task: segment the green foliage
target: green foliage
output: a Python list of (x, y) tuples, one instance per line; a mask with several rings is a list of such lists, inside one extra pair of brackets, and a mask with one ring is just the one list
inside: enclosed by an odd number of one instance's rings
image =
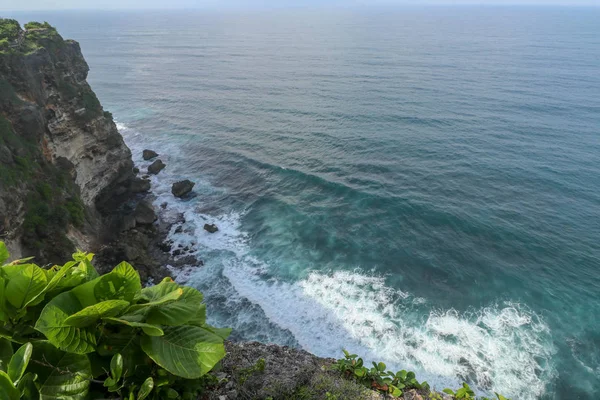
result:
[(422, 390), (429, 390), (429, 386), (427, 382), (421, 383), (417, 381), (414, 373), (403, 370), (395, 373), (391, 371), (386, 371), (386, 365), (382, 362), (377, 363), (373, 362), (373, 368), (367, 368), (364, 364), (363, 360), (355, 354), (351, 354), (344, 349), (345, 358), (338, 360), (334, 366), (339, 371), (348, 377), (354, 379), (367, 387), (372, 388), (381, 392), (388, 393), (394, 397), (402, 396), (403, 390), (417, 389)]
[(223, 340), (231, 331), (227, 329), (218, 329), (206, 324), (201, 292), (192, 288), (180, 286), (169, 278), (152, 287), (142, 288), (139, 275), (126, 261), (118, 265), (109, 273), (100, 276), (92, 266), (93, 255), (79, 252), (73, 255), (73, 260), (61, 266), (45, 269), (21, 259), (4, 265), (9, 256), (4, 243), (0, 243), (0, 394), (1, 399), (86, 399), (90, 398), (152, 400), (173, 398), (196, 399), (207, 380), (203, 378), (225, 355)]
[(79, 197), (72, 197), (66, 201), (65, 206), (66, 211), (69, 217), (69, 222), (71, 222), (74, 226), (78, 227), (82, 227), (85, 217), (85, 211), (83, 203)]
[(265, 358), (260, 358), (255, 364), (247, 368), (242, 369), (239, 371), (238, 382), (242, 385), (246, 382), (248, 378), (257, 373), (263, 373), (265, 369), (266, 363)]
[(0, 19), (0, 40), (13, 41), (17, 39), (21, 29), (19, 24), (17, 20), (11, 19)]
[(467, 400), (471, 399), (475, 399), (475, 394), (467, 383), (463, 383), (462, 387), (457, 390), (456, 392), (452, 390), (447, 388), (443, 390), (443, 392), (452, 395), (454, 398), (459, 399), (463, 399)]
[[(461, 387), (455, 391), (447, 388), (443, 390), (443, 392), (452, 396), (456, 399), (463, 400), (474, 400), (477, 398), (474, 392), (467, 383), (463, 383)], [(497, 393), (495, 393), (497, 400), (511, 400)], [(492, 400), (486, 397), (478, 397), (479, 400)]]
[(56, 29), (46, 22), (42, 23), (38, 22), (30, 22), (24, 25), (25, 31), (21, 30), (19, 23), (15, 20), (11, 19), (0, 19), (0, 54), (10, 53), (17, 54), (15, 53), (28, 54), (37, 50), (45, 46), (50, 51), (54, 51), (61, 45), (63, 41)]
[(44, 22), (42, 23), (33, 21), (28, 23), (24, 24), (24, 28), (27, 30), (36, 29), (55, 29), (48, 22)]
[[(415, 373), (410, 371), (402, 370), (395, 373), (391, 371), (386, 371), (386, 366), (383, 362), (377, 363), (373, 362), (373, 368), (368, 368), (363, 365), (363, 360), (355, 354), (351, 354), (347, 351), (343, 350), (345, 357), (338, 360), (334, 365), (334, 369), (340, 372), (349, 379), (355, 380), (367, 387), (385, 393), (387, 393), (393, 397), (398, 397), (402, 395), (404, 391), (414, 389), (428, 393), (430, 399), (435, 400), (443, 400), (440, 393), (430, 392), (430, 388), (427, 382), (419, 382), (416, 378)], [(462, 387), (454, 391), (450, 389), (444, 389), (443, 392), (452, 396), (456, 399), (463, 400), (476, 400), (475, 394), (467, 383), (463, 383)], [(497, 400), (511, 400), (497, 393), (496, 393)], [(479, 400), (491, 400), (485, 397), (480, 397)]]
[[(14, 162), (11, 166), (0, 163), (0, 186), (11, 187), (18, 187), (29, 191), (26, 206), (23, 225), (24, 235), (24, 241), (27, 247), (35, 247), (39, 250), (38, 255), (45, 252), (53, 254), (69, 252), (73, 250), (65, 236), (65, 232), (70, 224), (79, 227), (83, 226), (85, 219), (85, 208), (79, 196), (78, 189), (68, 172), (44, 161), (39, 149), (39, 144), (15, 132), (10, 121), (4, 117), (0, 115), (0, 145), (6, 146), (10, 149), (18, 149), (18, 155), (13, 155)], [(0, 79), (0, 89), (2, 89), (2, 79)]]

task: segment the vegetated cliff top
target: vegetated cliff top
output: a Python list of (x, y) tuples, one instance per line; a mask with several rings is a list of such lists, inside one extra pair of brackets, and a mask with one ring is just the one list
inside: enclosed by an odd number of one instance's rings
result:
[(57, 44), (64, 42), (63, 38), (59, 35), (56, 29), (46, 22), (42, 23), (36, 22), (30, 22), (24, 25), (23, 30), (17, 20), (11, 19), (0, 19), (0, 54), (12, 54), (16, 53), (29, 54), (41, 48), (53, 47)]

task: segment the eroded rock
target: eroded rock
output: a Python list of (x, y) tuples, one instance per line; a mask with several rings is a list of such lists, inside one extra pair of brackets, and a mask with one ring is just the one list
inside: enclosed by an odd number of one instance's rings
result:
[(218, 231), (219, 230), (217, 226), (214, 224), (205, 224), (204, 226), (204, 230), (208, 231), (210, 233), (214, 233)]
[(176, 197), (181, 198), (185, 196), (190, 193), (195, 185), (195, 183), (189, 180), (185, 180), (174, 183), (172, 186), (172, 194)]
[(152, 206), (149, 202), (145, 201), (141, 201), (136, 207), (134, 212), (135, 220), (137, 225), (146, 225), (154, 223), (157, 219), (157, 216)]
[(162, 161), (162, 160), (159, 159), (155, 161), (148, 167), (148, 173), (151, 174), (157, 174), (163, 169), (167, 166)]
[(147, 179), (142, 179), (136, 178), (132, 181), (131, 188), (131, 192), (134, 193), (140, 193), (149, 191), (151, 187), (151, 182)]
[(159, 155), (155, 151), (147, 149), (143, 150), (143, 159), (146, 160), (150, 160), (153, 158), (157, 157)]

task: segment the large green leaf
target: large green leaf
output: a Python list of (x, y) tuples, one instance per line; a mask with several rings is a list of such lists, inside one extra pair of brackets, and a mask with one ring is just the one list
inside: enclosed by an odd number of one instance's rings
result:
[(224, 340), (226, 340), (230, 335), (233, 329), (229, 328), (217, 328), (207, 324), (203, 324), (202, 327), (215, 334)]
[(109, 273), (100, 278), (99, 282), (94, 288), (94, 294), (99, 301), (118, 299), (124, 300), (130, 302), (138, 295), (141, 290), (141, 281), (138, 273), (130, 264), (123, 262), (118, 265)]
[(181, 287), (170, 278), (166, 277), (159, 284), (147, 287), (141, 290), (140, 298), (150, 303), (159, 301), (167, 295), (176, 291)]
[(20, 400), (20, 394), (16, 387), (14, 386), (12, 381), (6, 373), (0, 370), (0, 399), (5, 400)]
[(154, 382), (152, 378), (153, 377), (148, 377), (144, 382), (141, 387), (138, 393), (137, 400), (143, 400), (150, 394), (154, 387)]
[(6, 310), (6, 303), (5, 294), (6, 280), (2, 277), (0, 275), (0, 321), (2, 321), (7, 322), (9, 317), (9, 316)]
[(87, 307), (102, 301), (111, 300), (124, 300), (131, 303), (136, 296), (138, 296), (141, 290), (141, 284), (139, 274), (127, 263), (123, 262), (116, 267), (109, 273), (78, 286), (72, 290), (79, 300), (83, 307)]
[(94, 255), (93, 253), (86, 253), (79, 251), (72, 255), (73, 259), (78, 262), (79, 262), (78, 269), (80, 271), (84, 274), (85, 281), (89, 281), (99, 277), (98, 273), (91, 263), (93, 259)]
[(47, 285), (47, 277), (43, 270), (39, 267), (33, 264), (19, 265), (19, 271), (9, 276), (5, 291), (5, 296), (8, 302), (13, 306), (18, 309), (24, 308), (41, 293), (43, 292)]
[(128, 307), (130, 303), (123, 300), (107, 300), (87, 307), (69, 317), (64, 321), (66, 325), (83, 328), (89, 326), (95, 323), (102, 318), (107, 317), (113, 317), (118, 315)]
[(9, 257), (10, 256), (7, 248), (6, 247), (4, 242), (0, 241), (0, 265), (2, 265)]
[(11, 342), (5, 338), (0, 338), (0, 370), (6, 372), (8, 369), (8, 365), (13, 355), (13, 351)]
[(188, 321), (195, 320), (199, 315), (199, 309), (203, 300), (202, 294), (197, 290), (190, 287), (182, 287), (183, 293), (178, 300), (164, 304), (158, 307), (152, 307), (147, 316), (146, 322), (159, 325), (177, 326), (186, 324)]
[(95, 350), (96, 340), (96, 333), (93, 327), (82, 328), (71, 326), (66, 323), (68, 317), (82, 310), (82, 306), (77, 297), (72, 290), (61, 294), (52, 299), (43, 309), (35, 326), (36, 329), (44, 334), (50, 343), (62, 350), (78, 354), (83, 354), (91, 352)]
[(134, 328), (122, 325), (123, 329), (108, 336), (103, 336), (97, 348), (97, 354), (105, 357), (112, 356), (117, 353), (121, 354), (123, 358), (123, 376), (130, 376), (135, 373), (138, 365), (145, 364), (150, 361), (146, 355), (142, 350), (140, 344), (140, 335), (136, 332)]
[(45, 271), (48, 282), (45, 288), (35, 297), (30, 301), (29, 305), (35, 305), (43, 301), (45, 294), (53, 290), (62, 282), (66, 279), (67, 275), (73, 267), (74, 262), (69, 262), (71, 263), (67, 263), (57, 270), (51, 270)]
[(164, 336), (144, 336), (141, 340), (142, 350), (159, 365), (168, 371), (178, 376), (190, 379), (198, 378), (210, 371), (225, 355), (225, 351), (222, 338), (206, 329), (195, 326), (177, 326), (164, 329)]
[(37, 378), (37, 375), (30, 372), (28, 372), (20, 379), (17, 385), (17, 389), (21, 392), (21, 400), (40, 400), (40, 395), (35, 382)]
[(141, 328), (147, 335), (152, 336), (162, 336), (164, 333), (162, 329), (158, 326), (146, 323), (135, 322), (122, 319), (116, 318), (107, 317), (102, 320), (110, 324), (119, 324), (126, 325), (133, 328)]
[(12, 382), (16, 382), (21, 379), (29, 363), (32, 354), (33, 348), (32, 343), (26, 343), (18, 349), (12, 357), (10, 363), (9, 363), (7, 372)]
[(90, 362), (88, 356), (64, 352), (56, 348), (48, 342), (35, 342), (34, 348), (29, 370), (38, 375), (38, 384), (40, 395), (40, 400), (81, 400), (86, 399), (90, 383), (92, 378)]

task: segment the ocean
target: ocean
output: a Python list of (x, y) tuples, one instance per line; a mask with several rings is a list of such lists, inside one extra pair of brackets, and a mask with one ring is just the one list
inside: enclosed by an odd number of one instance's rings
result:
[[(205, 264), (172, 271), (179, 279), (204, 291), (211, 323), (234, 328), (234, 339), (270, 342), (299, 347), (321, 356), (341, 357), (343, 347), (370, 360), (385, 361), (390, 367), (411, 369), (438, 389), (469, 381), (483, 394), (496, 391), (514, 399), (596, 399), (600, 393), (600, 8), (475, 7), (471, 6), (257, 11), (48, 12), (14, 14), (20, 21), (45, 20), (56, 26), (64, 37), (78, 40), (91, 69), (89, 81), (106, 110), (111, 111), (140, 168), (147, 167), (140, 154), (145, 147), (157, 151), (168, 167), (152, 179), (156, 205), (167, 203), (163, 218), (174, 221), (183, 213), (186, 222), (176, 224), (170, 234), (175, 246), (189, 247)], [(196, 182), (194, 199), (180, 200), (170, 195), (171, 182), (187, 178)], [(213, 235), (203, 230), (204, 223), (215, 223), (220, 230)]]

